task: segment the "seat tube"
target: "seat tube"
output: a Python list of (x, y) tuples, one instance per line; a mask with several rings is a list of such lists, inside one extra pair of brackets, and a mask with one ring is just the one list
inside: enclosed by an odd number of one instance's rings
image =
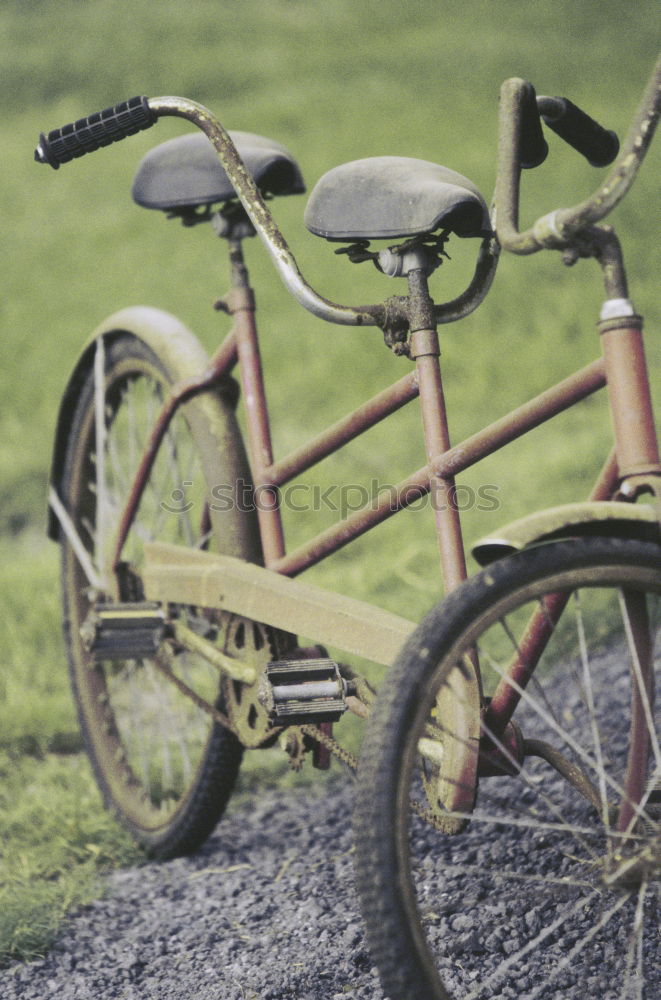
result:
[[(450, 448), (450, 441), (440, 365), (440, 350), (437, 329), (425, 328), (412, 331), (410, 341), (411, 358), (415, 361), (419, 383), (419, 395), (427, 459), (430, 464)], [(434, 510), (437, 536), (445, 591), (448, 592), (458, 586), (466, 577), (466, 566), (459, 512), (456, 505), (455, 482), (453, 477), (432, 476), (430, 480), (430, 494)]]
[(254, 484), (254, 502), (256, 506), (264, 562), (267, 567), (285, 554), (284, 535), (277, 488), (270, 481), (266, 471), (273, 463), (270, 426), (256, 324), (254, 295), (250, 287), (239, 241), (230, 245), (232, 265), (232, 288), (225, 302), (234, 319), (234, 327), (246, 416), (249, 447)]
[(642, 335), (642, 319), (636, 315), (613, 316), (608, 314), (611, 303), (606, 302), (599, 325), (601, 337), (610, 406), (613, 424), (620, 478), (661, 474), (661, 465)]

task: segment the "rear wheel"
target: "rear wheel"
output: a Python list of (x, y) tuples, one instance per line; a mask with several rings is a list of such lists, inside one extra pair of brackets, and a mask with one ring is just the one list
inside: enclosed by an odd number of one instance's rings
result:
[[(165, 678), (156, 657), (117, 658), (94, 663), (81, 638), (81, 629), (97, 601), (142, 601), (143, 543), (156, 540), (250, 556), (235, 538), (222, 537), (211, 506), (213, 488), (228, 489), (246, 464), (230, 404), (209, 392), (180, 408), (166, 432), (124, 549), (119, 584), (110, 571), (113, 545), (124, 504), (155, 419), (172, 384), (185, 377), (171, 357), (160, 357), (137, 336), (124, 332), (97, 343), (98, 358), (81, 387), (66, 446), (61, 498), (100, 582), (95, 590), (67, 538), (63, 534), (62, 571), (66, 637), (74, 695), (88, 752), (105, 800), (153, 855), (165, 857), (194, 850), (214, 828), (231, 794), (242, 756), (242, 745), (237, 736)], [(194, 631), (222, 647), (230, 655), (237, 655), (236, 634), (248, 630), (255, 641), (243, 653), (259, 668), (276, 652), (274, 634), (264, 626), (209, 609), (182, 607), (173, 610)], [(199, 655), (174, 648), (165, 665), (205, 702), (223, 712), (225, 707), (217, 669)], [(252, 525), (243, 526), (243, 533), (250, 540)]]
[[(661, 665), (661, 559), (657, 544), (593, 538), (542, 546), (494, 564), (458, 589), (429, 614), (407, 644), (379, 694), (365, 739), (355, 813), (357, 879), (369, 941), (387, 995), (395, 1000), (506, 997), (566, 999), (573, 987), (589, 997), (635, 1000), (660, 995), (661, 945), (658, 926), (661, 855), (659, 796), (661, 789), (660, 712), (654, 689)], [(498, 733), (485, 712), (481, 721), (479, 787), (475, 811), (449, 813), (441, 774), (448, 744), (470, 745), (456, 721), (465, 715), (464, 694), (477, 656), (487, 699), (518, 698), (513, 727)], [(531, 680), (524, 679), (536, 642), (526, 624), (534, 618), (545, 647)], [(519, 670), (517, 683), (503, 680), (515, 662)]]

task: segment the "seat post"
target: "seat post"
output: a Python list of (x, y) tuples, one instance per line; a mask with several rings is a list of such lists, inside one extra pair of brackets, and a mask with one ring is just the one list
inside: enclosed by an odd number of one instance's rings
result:
[[(434, 314), (434, 304), (429, 294), (426, 270), (417, 269), (409, 272), (410, 355), (415, 362), (418, 376), (420, 405), (427, 459), (430, 465), (451, 447), (440, 365), (440, 349)], [(462, 533), (456, 499), (454, 476), (441, 477), (432, 475), (430, 479), (430, 494), (434, 510), (441, 565), (445, 590), (449, 592), (463, 582), (467, 575)]]

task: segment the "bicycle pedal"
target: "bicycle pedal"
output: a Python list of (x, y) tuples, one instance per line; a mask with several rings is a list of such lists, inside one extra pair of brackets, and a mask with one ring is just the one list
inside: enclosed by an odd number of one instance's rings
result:
[(291, 725), (311, 723), (333, 722), (338, 720), (347, 708), (346, 701), (347, 686), (335, 661), (328, 658), (272, 661), (267, 666), (260, 685), (259, 699), (269, 713), (274, 725)]
[(83, 644), (96, 663), (106, 660), (138, 659), (152, 656), (156, 653), (166, 634), (165, 615), (159, 604), (148, 602), (135, 603), (99, 604), (91, 610), (80, 630)]

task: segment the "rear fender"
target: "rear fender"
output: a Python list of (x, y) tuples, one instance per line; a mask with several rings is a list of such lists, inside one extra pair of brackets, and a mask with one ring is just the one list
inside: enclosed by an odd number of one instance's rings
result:
[(656, 510), (652, 505), (643, 503), (635, 504), (616, 501), (595, 501), (563, 505), (538, 512), (511, 523), (494, 535), (482, 539), (473, 546), (472, 552), (477, 562), (484, 566), (495, 560), (537, 544), (580, 536), (608, 536), (661, 541), (661, 530)]
[[(102, 336), (107, 344), (128, 333), (143, 341), (158, 357), (174, 381), (194, 377), (204, 371), (208, 363), (207, 353), (192, 332), (171, 314), (149, 307), (132, 307), (117, 312), (104, 321), (91, 335), (83, 347), (69, 379), (61, 401), (57, 420), (49, 483), (60, 497), (67, 442), (71, 429), (77, 402), (83, 385), (93, 369), (96, 340)], [(187, 418), (192, 426), (196, 425), (210, 455), (215, 447), (223, 450), (227, 475), (250, 482), (250, 474), (240, 431), (234, 411), (238, 397), (238, 384), (228, 375), (220, 385), (205, 391), (184, 405)], [(255, 541), (258, 536), (255, 525), (248, 525), (249, 518), (244, 510), (239, 518), (237, 510), (221, 513), (223, 537), (226, 541), (224, 552), (261, 563), (260, 551)], [(54, 540), (60, 539), (60, 526), (54, 511), (48, 507), (48, 536)]]

